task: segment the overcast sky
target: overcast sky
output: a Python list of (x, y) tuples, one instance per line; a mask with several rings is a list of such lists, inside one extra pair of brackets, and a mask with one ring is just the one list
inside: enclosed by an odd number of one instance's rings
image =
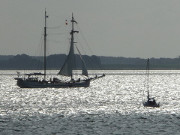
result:
[(76, 38), (78, 42), (77, 46), (81, 48), (87, 55), (109, 56), (138, 57), (143, 58), (154, 57), (158, 58), (161, 57), (172, 58), (180, 56), (180, 0), (0, 0), (0, 55), (14, 55), (18, 54), (39, 55), (42, 46), (44, 18), (45, 7), (49, 16), (47, 21), (48, 29), (48, 54), (67, 53), (70, 25), (66, 26), (65, 24), (65, 20), (70, 21), (72, 12), (73, 12), (75, 18), (78, 23), (77, 29), (81, 31)]

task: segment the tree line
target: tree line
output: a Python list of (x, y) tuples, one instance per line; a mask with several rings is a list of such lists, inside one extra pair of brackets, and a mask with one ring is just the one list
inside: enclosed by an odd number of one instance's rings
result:
[[(84, 55), (82, 56), (86, 65), (87, 69), (92, 70), (144, 70), (146, 67), (146, 63), (147, 59), (137, 58), (114, 57), (102, 56), (94, 56), (96, 55), (90, 56)], [(24, 54), (19, 54), (14, 56), (12, 55), (7, 55), (9, 56), (4, 55), (0, 55), (0, 70), (38, 70), (43, 69), (43, 57), (41, 56), (31, 56)], [(180, 58), (151, 58), (150, 61), (150, 69), (159, 70), (179, 70), (180, 68)], [(47, 69), (51, 70), (58, 70), (62, 67), (65, 60), (67, 56), (64, 54), (55, 54), (47, 57)], [(76, 55), (75, 54), (76, 66), (77, 64), (77, 69), (79, 69), (81, 64), (80, 57)]]

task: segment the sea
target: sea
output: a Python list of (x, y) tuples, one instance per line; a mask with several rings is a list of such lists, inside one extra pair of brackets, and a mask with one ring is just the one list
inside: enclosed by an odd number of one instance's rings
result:
[[(16, 77), (16, 70), (0, 70), (0, 135), (153, 135), (151, 134), (160, 135), (180, 135), (180, 70), (150, 70), (149, 83), (150, 96), (155, 98), (160, 104), (159, 108), (144, 107), (143, 102), (147, 100), (146, 71), (142, 70), (122, 70), (90, 71), (90, 75), (105, 73), (106, 76), (91, 82), (90, 87), (86, 88), (19, 88), (16, 84), (16, 80), (13, 79)], [(27, 71), (19, 71), (23, 73)]]

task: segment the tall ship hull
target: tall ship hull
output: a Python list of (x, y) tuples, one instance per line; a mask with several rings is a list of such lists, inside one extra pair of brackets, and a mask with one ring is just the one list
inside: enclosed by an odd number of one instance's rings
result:
[(21, 78), (15, 78), (17, 81), (17, 85), (21, 88), (61, 88), (76, 87), (89, 87), (90, 83), (90, 79), (84, 80), (71, 81), (67, 82), (55, 81), (44, 81), (32, 80), (28, 80), (30, 79), (25, 80)]

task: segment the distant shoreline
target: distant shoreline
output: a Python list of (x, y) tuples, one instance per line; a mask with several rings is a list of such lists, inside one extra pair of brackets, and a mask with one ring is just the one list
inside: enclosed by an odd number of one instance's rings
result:
[[(88, 70), (145, 70), (146, 68), (146, 59), (138, 58), (132, 58), (118, 57), (98, 56), (94, 56), (96, 55), (90, 56), (84, 55), (82, 56), (86, 64)], [(0, 55), (0, 70), (42, 70), (43, 68), (43, 57), (41, 56), (31, 56), (24, 54), (20, 54), (22, 55)], [(150, 69), (153, 70), (180, 70), (180, 58), (151, 58), (150, 61)], [(66, 54), (55, 54), (47, 57), (47, 70), (59, 70), (62, 66), (62, 65), (66, 58)], [(76, 57), (76, 63), (80, 62), (78, 56), (74, 56)], [(76, 68), (79, 69), (79, 67)]]

